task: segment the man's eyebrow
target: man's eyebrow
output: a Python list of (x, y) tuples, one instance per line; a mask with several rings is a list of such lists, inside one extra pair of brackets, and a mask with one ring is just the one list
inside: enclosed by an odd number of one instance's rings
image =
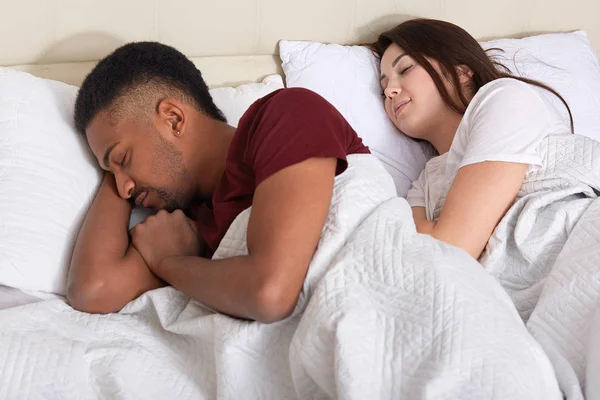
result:
[(109, 163), (109, 158), (112, 151), (120, 142), (116, 142), (108, 147), (104, 155), (103, 159), (103, 163), (107, 170), (108, 169), (110, 168)]
[[(398, 62), (399, 62), (401, 58), (408, 55), (408, 53), (401, 53), (392, 63), (392, 68), (394, 68)], [(384, 74), (383, 73), (380, 77), (380, 82), (387, 77), (386, 76), (385, 74)]]

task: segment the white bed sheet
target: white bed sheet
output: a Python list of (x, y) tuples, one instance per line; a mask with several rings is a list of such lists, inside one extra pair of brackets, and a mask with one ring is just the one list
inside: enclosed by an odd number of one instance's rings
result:
[(0, 284), (0, 310), (21, 306), (43, 300), (41, 298), (14, 288), (8, 287)]
[[(117, 314), (93, 315), (73, 311), (63, 300), (49, 300), (0, 311), (0, 399), (56, 399), (61, 398), (100, 399), (214, 399), (237, 398), (270, 399), (364, 399), (387, 398), (428, 399), (515, 399), (548, 400), (561, 398), (550, 360), (527, 331), (511, 301), (500, 285), (463, 251), (416, 232), (407, 200), (397, 198), (392, 179), (374, 156), (351, 155), (347, 172), (337, 177), (330, 211), (321, 240), (308, 272), (298, 307), (288, 319), (271, 325), (236, 320), (211, 312), (169, 286), (146, 293)], [(216, 259), (247, 254), (246, 235), (250, 209), (238, 216), (215, 255)]]

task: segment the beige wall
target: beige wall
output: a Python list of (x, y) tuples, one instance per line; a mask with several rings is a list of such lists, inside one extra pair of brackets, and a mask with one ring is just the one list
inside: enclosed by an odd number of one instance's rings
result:
[(479, 39), (507, 36), (518, 36), (529, 33), (566, 31), (578, 29), (586, 30), (597, 52), (600, 53), (600, 0), (344, 0), (100, 0), (0, 0), (2, 8), (0, 15), (0, 65), (45, 64), (97, 60), (123, 43), (138, 40), (156, 40), (175, 46), (190, 57), (245, 55), (271, 55), (276, 53), (277, 41), (281, 39), (316, 40), (328, 42), (349, 43), (374, 37), (375, 33), (402, 20), (408, 16), (422, 16), (449, 20), (462, 26)]

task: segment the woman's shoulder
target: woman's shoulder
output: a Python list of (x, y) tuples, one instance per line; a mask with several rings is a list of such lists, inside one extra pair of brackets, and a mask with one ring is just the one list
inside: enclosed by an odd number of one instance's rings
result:
[(528, 98), (532, 96), (539, 97), (536, 88), (530, 84), (514, 78), (498, 78), (484, 85), (480, 88), (472, 99), (471, 103), (478, 103), (484, 101), (506, 101), (519, 100), (519, 103), (523, 102), (523, 97)]
[(469, 104), (464, 116), (468, 119), (486, 116), (487, 119), (491, 113), (502, 119), (506, 117), (506, 112), (510, 112), (514, 116), (520, 115), (524, 117), (534, 115), (545, 116), (550, 118), (554, 112), (549, 102), (540, 92), (541, 88), (514, 78), (499, 78), (486, 84), (479, 89)]

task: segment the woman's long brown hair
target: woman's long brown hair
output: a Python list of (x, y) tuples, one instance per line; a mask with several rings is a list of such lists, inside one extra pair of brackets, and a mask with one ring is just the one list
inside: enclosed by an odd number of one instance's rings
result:
[[(393, 43), (400, 47), (427, 71), (432, 78), (445, 103), (458, 113), (464, 114), (469, 102), (461, 88), (457, 70), (462, 66), (466, 66), (473, 72), (472, 81), (473, 94), (487, 83), (500, 78), (513, 78), (537, 86), (549, 91), (559, 98), (568, 110), (572, 132), (575, 129), (571, 111), (565, 99), (554, 89), (538, 81), (514, 75), (501, 63), (491, 58), (474, 37), (458, 26), (445, 21), (419, 18), (407, 21), (381, 34), (376, 43), (370, 46), (381, 58), (386, 49)], [(449, 92), (440, 75), (434, 68), (427, 58), (437, 61), (444, 76), (454, 87), (459, 99), (453, 99)], [(498, 50), (503, 50), (494, 48), (489, 50)]]

